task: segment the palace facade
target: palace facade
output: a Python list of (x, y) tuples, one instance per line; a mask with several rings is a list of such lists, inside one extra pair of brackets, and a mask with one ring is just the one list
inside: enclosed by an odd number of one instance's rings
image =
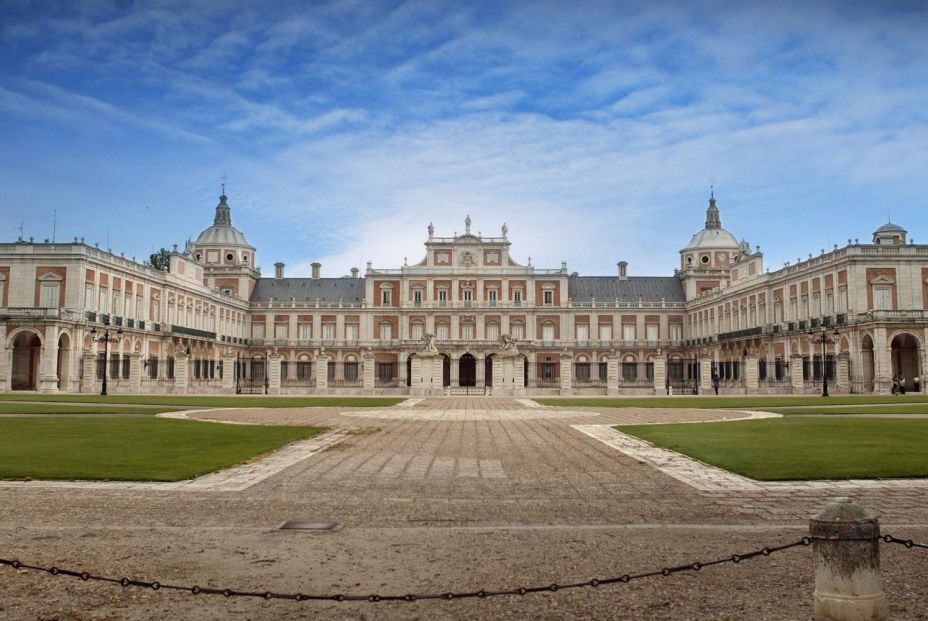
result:
[(673, 276), (635, 276), (621, 260), (610, 276), (581, 276), (566, 266), (544, 269), (514, 261), (505, 224), (498, 238), (472, 234), (469, 216), (463, 234), (439, 238), (429, 224), (424, 257), (418, 263), (385, 269), (370, 265), (341, 277), (323, 277), (317, 262), (309, 276), (291, 277), (278, 262), (273, 277), (263, 277), (256, 267), (256, 250), (233, 224), (226, 195), (222, 195), (212, 224), (160, 269), (76, 241), (69, 243), (20, 241), (0, 245), (0, 391), (99, 392), (105, 379), (109, 392), (157, 393), (382, 394), (490, 393), (519, 394), (687, 394), (711, 392), (714, 376), (727, 394), (819, 393), (824, 379), (835, 393), (888, 393), (894, 376), (905, 376), (910, 391), (926, 369), (925, 340), (928, 335), (928, 246), (911, 243), (903, 227), (885, 223), (866, 244), (855, 239), (774, 270), (765, 269), (759, 246), (753, 249), (723, 228), (714, 196), (710, 198), (704, 226), (682, 250)]

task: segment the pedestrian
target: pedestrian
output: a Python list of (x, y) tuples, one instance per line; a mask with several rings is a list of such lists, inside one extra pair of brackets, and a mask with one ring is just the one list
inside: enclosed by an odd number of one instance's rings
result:
[(715, 392), (715, 395), (719, 395), (720, 379), (717, 373), (713, 373), (712, 378), (712, 386)]
[(892, 378), (892, 381), (891, 392), (894, 397), (897, 394), (898, 390), (898, 378), (895, 374)]
[(906, 379), (903, 374), (900, 376), (899, 385), (899, 390), (901, 395), (905, 395), (906, 391)]
[(920, 379), (917, 375), (913, 380), (913, 391), (916, 392), (920, 392)]

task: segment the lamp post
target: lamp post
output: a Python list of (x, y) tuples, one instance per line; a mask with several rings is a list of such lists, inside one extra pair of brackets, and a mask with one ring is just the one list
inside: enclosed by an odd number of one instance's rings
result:
[(102, 383), (101, 396), (107, 396), (107, 375), (108, 377), (107, 366), (109, 364), (108, 353), (108, 347), (109, 343), (118, 343), (119, 339), (123, 332), (120, 327), (117, 331), (115, 336), (110, 335), (110, 324), (108, 320), (103, 323), (103, 334), (98, 336), (96, 326), (91, 329), (90, 336), (92, 341), (98, 343), (102, 342), (104, 346), (103, 373)]
[(813, 347), (813, 355), (815, 344), (821, 344), (822, 348), (822, 373), (823, 377), (822, 392), (822, 397), (829, 397), (826, 361), (826, 345), (836, 343), (839, 336), (839, 333), (837, 329), (829, 336), (827, 326), (822, 326), (818, 336), (815, 331), (810, 329), (808, 333), (809, 340)]
[(235, 380), (235, 393), (240, 395), (241, 391), (240, 382), (240, 377), (242, 373), (241, 362), (241, 357), (240, 352), (236, 352), (236, 359), (234, 372)]

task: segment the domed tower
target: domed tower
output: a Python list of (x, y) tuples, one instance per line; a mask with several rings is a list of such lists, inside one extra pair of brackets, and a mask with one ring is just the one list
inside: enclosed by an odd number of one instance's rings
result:
[(907, 232), (903, 227), (888, 221), (887, 223), (879, 227), (873, 234), (873, 243), (877, 245), (888, 245), (892, 246), (899, 245), (906, 245), (906, 240)]
[(224, 193), (219, 198), (213, 225), (201, 232), (193, 244), (193, 256), (196, 261), (204, 266), (204, 278), (208, 286), (219, 289), (234, 296), (247, 300), (259, 275), (255, 267), (255, 248), (249, 244), (244, 234), (232, 225), (231, 211)]
[(691, 299), (701, 294), (729, 283), (731, 267), (742, 255), (746, 254), (745, 249), (735, 236), (721, 226), (720, 213), (712, 190), (709, 200), (704, 228), (693, 236), (688, 245), (680, 251), (681, 259), (680, 276), (683, 280), (687, 299)]

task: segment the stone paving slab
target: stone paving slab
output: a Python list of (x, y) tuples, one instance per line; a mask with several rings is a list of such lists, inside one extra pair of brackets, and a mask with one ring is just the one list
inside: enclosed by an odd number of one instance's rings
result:
[(622, 433), (608, 425), (574, 425), (573, 428), (633, 458), (649, 463), (665, 474), (698, 490), (707, 492), (724, 491), (791, 491), (795, 490), (852, 491), (861, 489), (878, 490), (906, 489), (928, 491), (928, 478), (860, 480), (856, 479), (835, 481), (824, 480), (802, 481), (758, 481), (705, 463), (680, 453), (659, 447), (642, 439)]

